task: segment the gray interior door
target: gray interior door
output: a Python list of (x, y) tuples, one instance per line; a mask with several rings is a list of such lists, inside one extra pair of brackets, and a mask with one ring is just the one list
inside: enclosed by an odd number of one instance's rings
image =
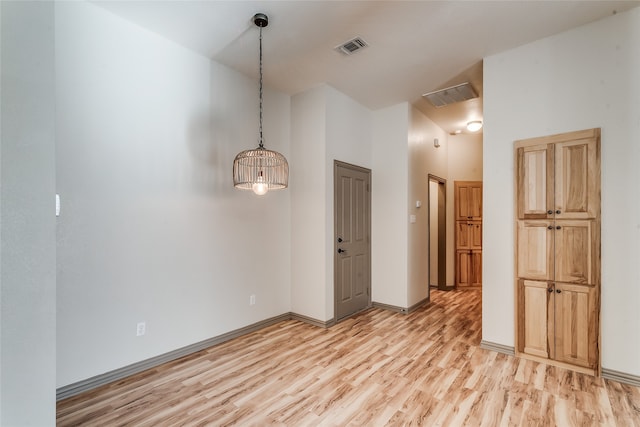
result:
[(335, 161), (334, 172), (335, 189), (334, 193), (335, 249), (334, 267), (335, 275), (335, 306), (336, 320), (340, 320), (366, 308), (371, 305), (371, 241), (370, 237), (371, 221), (371, 203), (370, 190), (371, 170)]

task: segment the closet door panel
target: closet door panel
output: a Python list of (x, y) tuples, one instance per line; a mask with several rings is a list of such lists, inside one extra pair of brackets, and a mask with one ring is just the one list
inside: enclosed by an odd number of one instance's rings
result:
[(516, 202), (519, 219), (544, 219), (553, 216), (554, 201), (554, 179), (553, 174), (554, 152), (552, 144), (541, 144), (517, 149), (516, 164), (517, 168), (516, 183), (517, 187)]
[(469, 192), (469, 198), (468, 215), (474, 220), (478, 220), (482, 218), (482, 184), (483, 183), (479, 182), (469, 187), (468, 194)]
[(600, 208), (600, 196), (596, 180), (599, 181), (600, 173), (596, 145), (598, 141), (594, 138), (563, 142), (555, 144), (555, 204), (556, 218), (587, 219), (597, 218)]
[(455, 208), (455, 220), (482, 220), (482, 181), (455, 181), (454, 184)]
[(554, 296), (548, 290), (551, 285), (547, 282), (527, 280), (518, 280), (518, 304), (519, 308), (518, 327), (518, 351), (532, 355), (546, 358), (550, 357), (549, 332), (549, 320), (554, 318), (549, 310), (550, 304), (550, 299)]
[(517, 240), (517, 276), (521, 278), (549, 281), (553, 279), (554, 263), (553, 239), (554, 235), (553, 221), (518, 221)]
[(470, 264), (469, 268), (470, 286), (481, 286), (482, 282), (482, 250), (472, 250), (470, 257)]
[(468, 227), (469, 229), (469, 235), (470, 247), (477, 250), (482, 248), (482, 221), (474, 221), (469, 223)]
[(469, 250), (456, 251), (456, 282), (457, 286), (467, 287), (472, 285), (470, 271), (472, 258)]
[(468, 223), (465, 221), (456, 221), (456, 250), (470, 249), (471, 247), (469, 227)]
[(555, 360), (575, 364), (580, 366), (592, 368), (596, 368), (598, 341), (597, 337), (598, 323), (596, 289), (590, 286), (586, 286), (566, 284), (556, 282), (555, 289)]
[(592, 237), (592, 227), (594, 223), (591, 221), (564, 220), (555, 222), (555, 280), (559, 282), (575, 283), (580, 284), (594, 284), (593, 270)]

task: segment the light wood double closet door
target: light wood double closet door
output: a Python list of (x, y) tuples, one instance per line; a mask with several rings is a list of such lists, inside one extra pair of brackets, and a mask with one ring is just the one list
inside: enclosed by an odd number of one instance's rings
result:
[(600, 129), (575, 132), (515, 142), (516, 188), (516, 322), (517, 326), (516, 349), (519, 354), (547, 359), (584, 368), (593, 373), (599, 373), (600, 255)]
[(455, 230), (455, 255), (455, 283), (458, 288), (472, 287), (478, 287), (482, 285), (482, 181), (454, 181)]

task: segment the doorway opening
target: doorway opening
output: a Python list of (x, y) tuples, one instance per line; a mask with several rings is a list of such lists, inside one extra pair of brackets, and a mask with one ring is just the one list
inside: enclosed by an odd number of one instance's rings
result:
[(429, 288), (436, 288), (442, 290), (446, 290), (450, 289), (446, 285), (446, 180), (435, 175), (429, 174), (428, 177), (429, 182), (428, 191), (428, 211), (429, 231), (428, 235), (429, 247), (428, 251), (429, 263)]

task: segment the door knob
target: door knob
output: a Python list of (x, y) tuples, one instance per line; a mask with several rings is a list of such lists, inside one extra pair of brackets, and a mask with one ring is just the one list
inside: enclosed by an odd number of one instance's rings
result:
[(553, 292), (553, 288), (548, 288), (548, 292), (551, 293)]
[(563, 227), (560, 226), (556, 226), (556, 229), (559, 230)]
[(547, 214), (552, 215), (553, 214), (553, 210), (549, 210), (548, 209)]
[(560, 289), (556, 289), (556, 293), (559, 293), (557, 294), (561, 293), (561, 290)]
[(556, 210), (556, 214), (561, 214), (561, 210)]
[(547, 228), (550, 230), (554, 229), (553, 228), (552, 224), (551, 226), (550, 224)]
[(341, 249), (343, 248), (338, 248), (338, 253), (346, 253), (346, 250)]
[(339, 236), (337, 240), (339, 243), (343, 242), (343, 239), (340, 237)]

